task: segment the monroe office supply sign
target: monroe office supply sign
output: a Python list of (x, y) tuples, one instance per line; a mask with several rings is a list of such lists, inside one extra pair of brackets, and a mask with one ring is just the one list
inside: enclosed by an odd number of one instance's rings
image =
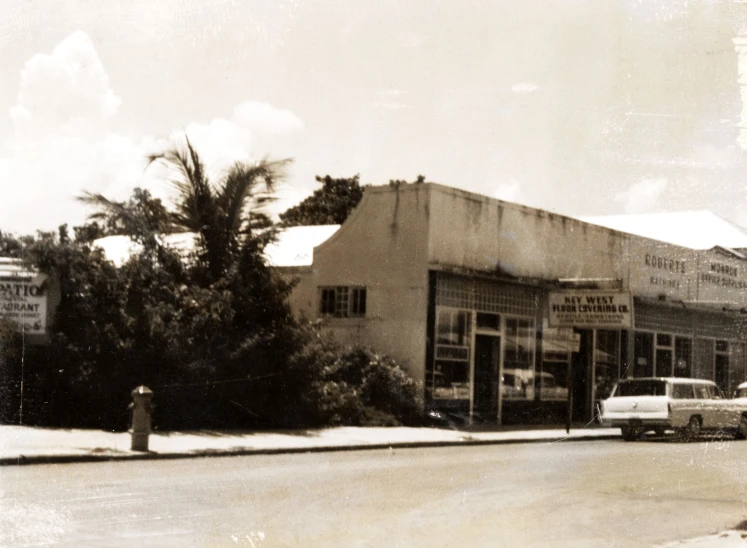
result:
[(549, 327), (569, 327), (615, 329), (628, 329), (633, 327), (633, 300), (630, 292), (595, 290), (569, 290), (563, 291), (551, 292), (549, 296)]
[(10, 277), (0, 278), (0, 318), (6, 319), (22, 327), (27, 334), (45, 334), (47, 314), (47, 295), (44, 289), (41, 277), (32, 279)]

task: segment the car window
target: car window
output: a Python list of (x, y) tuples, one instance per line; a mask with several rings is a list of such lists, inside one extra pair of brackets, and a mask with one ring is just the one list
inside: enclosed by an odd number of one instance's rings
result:
[(741, 388), (737, 390), (736, 397), (739, 398), (743, 398), (747, 397), (747, 387), (743, 388)]
[(711, 395), (711, 398), (716, 399), (723, 399), (723, 395), (719, 387), (718, 387), (714, 385), (709, 385), (709, 391)]
[(673, 386), (673, 392), (672, 397), (675, 399), (693, 399), (694, 397), (693, 386), (689, 384), (675, 383)]
[(698, 399), (709, 399), (710, 397), (708, 386), (699, 384), (694, 386), (695, 396)]
[(620, 382), (612, 397), (648, 396), (661, 396), (666, 395), (666, 382), (657, 380), (643, 380), (631, 379)]

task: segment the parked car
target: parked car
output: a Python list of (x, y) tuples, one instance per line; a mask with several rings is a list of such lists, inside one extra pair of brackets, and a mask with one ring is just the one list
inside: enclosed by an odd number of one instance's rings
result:
[(470, 399), (470, 387), (469, 383), (463, 382), (464, 383), (450, 382), (444, 374), (438, 371), (433, 374), (434, 382), (432, 398), (437, 399)]
[(696, 438), (704, 431), (731, 431), (740, 439), (747, 438), (747, 399), (726, 399), (713, 381), (683, 378), (637, 378), (622, 380), (618, 382), (609, 398), (601, 402), (601, 424), (621, 428), (623, 439), (630, 441), (637, 439), (644, 433), (650, 431), (663, 435), (665, 430), (672, 429), (681, 437), (690, 439)]
[(739, 385), (736, 390), (734, 396), (734, 398), (745, 399), (747, 399), (747, 382), (744, 382)]
[(540, 393), (540, 399), (544, 401), (566, 401), (568, 396), (568, 390), (566, 387), (557, 385), (553, 375), (546, 372), (537, 373), (534, 380), (535, 386), (535, 393)]

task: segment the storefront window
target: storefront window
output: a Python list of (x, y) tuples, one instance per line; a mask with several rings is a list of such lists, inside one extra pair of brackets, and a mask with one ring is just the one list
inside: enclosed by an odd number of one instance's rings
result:
[(440, 308), (437, 311), (435, 362), (434, 370), (427, 372), (427, 387), (432, 399), (470, 400), (470, 365), (471, 343), (471, 325), (472, 317), (470, 312), (458, 309)]
[(672, 335), (660, 333), (656, 335), (655, 366), (655, 375), (659, 377), (671, 377), (673, 374), (673, 348), (672, 350), (673, 339)]
[(656, 348), (656, 376), (661, 377), (668, 377), (672, 376), (672, 350), (668, 348)]
[(597, 400), (606, 399), (610, 394), (619, 378), (619, 348), (620, 336), (619, 331), (598, 330), (596, 336), (595, 361), (595, 396)]
[(572, 353), (577, 350), (579, 342), (579, 336), (575, 334), (572, 328), (554, 328), (544, 327), (542, 334), (542, 370), (535, 383), (535, 395), (538, 395), (540, 400), (547, 401), (567, 401), (568, 393), (567, 387), (569, 367)]
[(675, 342), (675, 361), (674, 376), (679, 377), (691, 377), (692, 350), (692, 339), (680, 337), (676, 337)]
[(535, 379), (533, 358), (534, 354), (535, 336), (533, 322), (529, 320), (513, 319), (506, 319), (505, 328), (505, 345), (504, 364), (502, 382), (502, 395), (504, 400), (528, 399), (532, 401), (535, 397)]
[(637, 332), (635, 334), (634, 361), (633, 365), (634, 369), (633, 377), (649, 377), (653, 376), (653, 351), (654, 347), (653, 334), (649, 333)]
[(715, 343), (715, 348), (716, 352), (715, 357), (715, 382), (721, 390), (728, 390), (729, 380), (729, 345), (728, 341), (718, 340)]

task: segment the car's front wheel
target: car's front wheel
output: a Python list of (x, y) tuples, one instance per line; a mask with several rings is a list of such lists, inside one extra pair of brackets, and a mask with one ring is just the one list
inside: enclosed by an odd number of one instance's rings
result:
[(634, 441), (641, 437), (642, 431), (641, 429), (632, 427), (621, 427), (622, 438), (626, 441)]
[(687, 437), (692, 440), (696, 439), (701, 435), (702, 425), (700, 417), (694, 416), (690, 418), (687, 429)]
[(747, 415), (741, 415), (740, 421), (736, 435), (737, 439), (747, 439)]

